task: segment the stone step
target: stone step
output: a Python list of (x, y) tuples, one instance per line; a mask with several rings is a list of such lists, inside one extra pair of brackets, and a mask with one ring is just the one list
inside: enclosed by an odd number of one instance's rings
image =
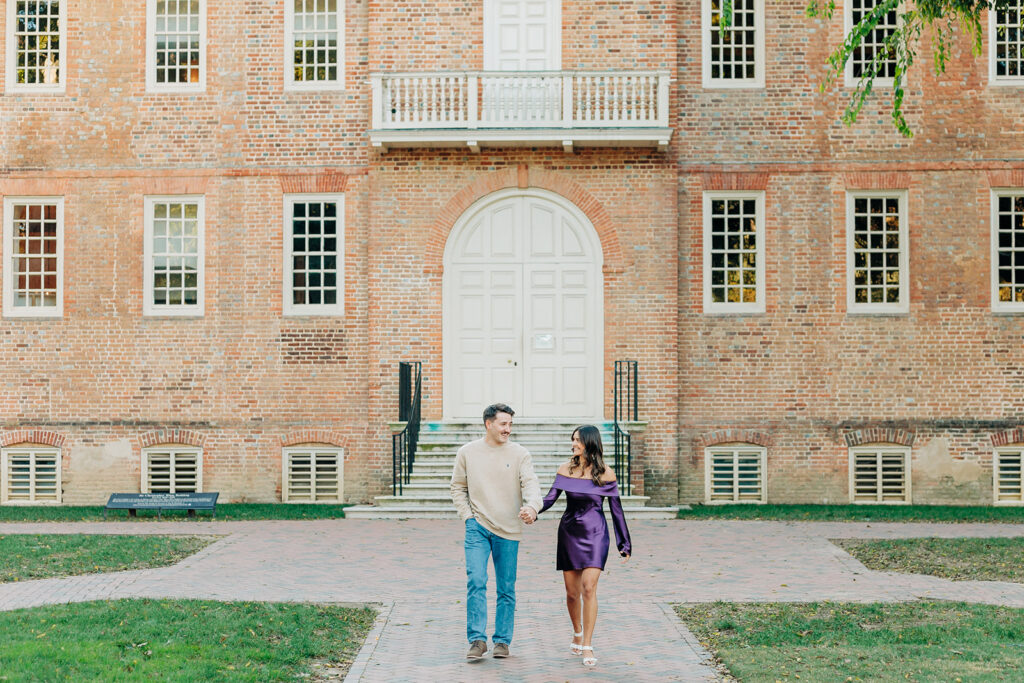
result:
[[(392, 519), (397, 520), (414, 518), (429, 519), (458, 519), (458, 515), (449, 500), (448, 505), (397, 505), (385, 508), (368, 505), (351, 506), (345, 509), (345, 517), (351, 519)], [(627, 506), (623, 505), (624, 513), (627, 519), (649, 519), (662, 520), (675, 519), (680, 507), (659, 507)], [(545, 518), (552, 518), (551, 513), (556, 512), (560, 514), (561, 510), (553, 508), (545, 513)], [(682, 509), (688, 509), (687, 505)]]
[[(412, 490), (407, 486), (401, 496), (387, 495), (374, 497), (374, 504), (379, 507), (414, 505), (453, 505), (450, 494), (450, 490), (446, 489), (442, 491), (429, 489), (421, 490)], [(622, 496), (623, 506), (643, 506), (650, 498), (645, 496)], [(556, 504), (558, 506), (564, 506), (564, 497), (560, 497)]]

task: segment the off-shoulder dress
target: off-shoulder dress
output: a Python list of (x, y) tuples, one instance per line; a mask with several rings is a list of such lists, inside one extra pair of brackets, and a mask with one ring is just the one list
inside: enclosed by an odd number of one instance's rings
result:
[(620, 553), (631, 554), (631, 540), (624, 516), (616, 481), (596, 486), (591, 479), (575, 478), (558, 474), (539, 511), (543, 512), (552, 506), (563, 491), (566, 496), (566, 509), (561, 518), (558, 531), (556, 569), (560, 571), (579, 570), (589, 567), (604, 569), (610, 544), (608, 528), (603, 511), (603, 500), (608, 499), (617, 541), (617, 547)]

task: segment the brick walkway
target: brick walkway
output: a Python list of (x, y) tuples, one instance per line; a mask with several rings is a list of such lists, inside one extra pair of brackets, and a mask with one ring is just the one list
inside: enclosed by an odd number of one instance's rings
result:
[(600, 662), (596, 671), (586, 671), (568, 651), (571, 630), (565, 616), (561, 575), (553, 569), (556, 521), (543, 521), (529, 529), (520, 551), (516, 631), (510, 659), (465, 663), (464, 594), (461, 523), (445, 520), (374, 521), (342, 520), (306, 522), (145, 522), (0, 524), (0, 535), (19, 533), (211, 534), (224, 538), (173, 567), (101, 575), (0, 584), (0, 611), (53, 603), (134, 597), (183, 597), (228, 600), (304, 601), (381, 604), (376, 626), (348, 675), (350, 681), (508, 681), (717, 680), (717, 673), (706, 664), (706, 655), (672, 614), (668, 602), (810, 600), (893, 601), (934, 598), (1024, 607), (1024, 585), (994, 582), (953, 582), (932, 577), (872, 572), (827, 540), (831, 538), (883, 538), (937, 536), (1024, 536), (1024, 525), (866, 524), (704, 521), (631, 521), (637, 555), (625, 566), (612, 557), (599, 587), (600, 613), (594, 643)]

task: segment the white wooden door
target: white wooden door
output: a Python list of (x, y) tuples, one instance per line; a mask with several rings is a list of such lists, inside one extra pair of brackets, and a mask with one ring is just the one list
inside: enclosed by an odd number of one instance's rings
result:
[(561, 0), (485, 0), (484, 37), (484, 70), (511, 71), (534, 71), (559, 70), (560, 63)]

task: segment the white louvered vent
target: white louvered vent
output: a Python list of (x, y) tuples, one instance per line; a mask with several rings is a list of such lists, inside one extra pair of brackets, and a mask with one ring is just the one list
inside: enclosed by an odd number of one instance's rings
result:
[(144, 461), (142, 487), (144, 493), (181, 493), (202, 491), (202, 456), (200, 450), (192, 448), (165, 447), (145, 449), (143, 456)]
[(283, 463), (284, 467), (282, 497), (284, 502), (320, 502), (341, 503), (343, 494), (343, 453), (342, 449), (320, 448), (296, 448), (284, 450)]
[(851, 503), (907, 504), (911, 502), (910, 467), (910, 449), (898, 446), (881, 445), (866, 447), (850, 448), (850, 481)]
[(26, 504), (61, 503), (61, 470), (59, 449), (30, 448), (6, 448), (2, 453), (2, 502), (8, 504)]
[(994, 473), (994, 503), (999, 504), (1024, 504), (1024, 447), (1018, 446), (1010, 448), (999, 449), (995, 454)]
[(746, 445), (708, 448), (705, 453), (706, 485), (706, 503), (766, 503), (765, 469), (766, 449), (762, 447)]

